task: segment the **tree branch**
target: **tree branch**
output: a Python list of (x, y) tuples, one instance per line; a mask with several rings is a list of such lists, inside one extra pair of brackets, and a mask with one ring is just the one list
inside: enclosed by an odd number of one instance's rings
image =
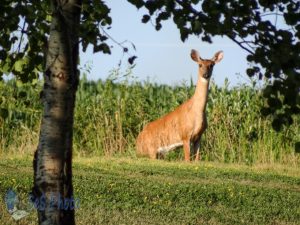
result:
[(279, 16), (283, 16), (283, 14), (275, 12), (276, 13), (271, 13), (261, 14), (261, 17), (270, 16), (277, 16), (275, 17)]
[(23, 26), (21, 30), (21, 35), (18, 47), (18, 53), (19, 53), (21, 49), (22, 39), (23, 41), (23, 36), (25, 32), (24, 31), (26, 23), (25, 18), (24, 21)]
[(191, 4), (190, 4), (185, 1), (175, 0), (176, 4), (177, 3), (184, 8), (186, 8), (191, 12), (197, 15), (198, 14), (200, 13), (192, 7)]
[(254, 52), (247, 48), (240, 42), (236, 40), (236, 39), (229, 35), (225, 35), (237, 44), (243, 49), (247, 51), (249, 53), (253, 55), (254, 53)]

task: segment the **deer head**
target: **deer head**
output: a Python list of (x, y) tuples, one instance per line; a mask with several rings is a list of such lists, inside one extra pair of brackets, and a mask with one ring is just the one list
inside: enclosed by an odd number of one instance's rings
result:
[(199, 78), (202, 77), (206, 79), (208, 79), (211, 77), (214, 65), (222, 60), (223, 56), (223, 52), (222, 51), (218, 51), (214, 56), (213, 58), (209, 60), (205, 59), (202, 59), (197, 51), (193, 49), (191, 52), (191, 57), (199, 66)]

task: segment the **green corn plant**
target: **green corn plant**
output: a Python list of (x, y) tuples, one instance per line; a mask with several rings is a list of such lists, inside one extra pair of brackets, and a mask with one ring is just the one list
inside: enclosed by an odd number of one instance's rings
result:
[[(173, 86), (154, 83), (148, 81), (140, 82), (123, 76), (120, 81), (114, 75), (114, 79), (91, 81), (83, 75), (78, 88), (75, 114), (74, 135), (74, 154), (80, 156), (126, 155), (135, 156), (135, 139), (145, 124), (160, 117), (174, 109), (193, 95), (195, 88), (193, 82)], [(265, 103), (260, 89), (252, 85), (242, 85), (230, 88), (227, 81), (221, 88), (212, 82), (211, 84), (207, 107), (208, 123), (208, 128), (204, 134), (201, 149), (202, 160), (223, 162), (252, 164), (257, 163), (287, 163), (300, 166), (300, 156), (294, 152), (294, 143), (300, 140), (300, 116), (295, 116), (293, 125), (285, 128), (279, 132), (275, 132), (271, 127), (271, 118), (262, 116), (260, 109)], [(0, 154), (15, 153), (31, 154), (36, 146), (41, 113), (41, 106), (39, 98), (42, 86), (41, 82), (31, 85), (22, 85), (17, 81), (13, 79), (0, 82)], [(180, 149), (167, 157), (168, 161), (181, 159), (182, 155)]]

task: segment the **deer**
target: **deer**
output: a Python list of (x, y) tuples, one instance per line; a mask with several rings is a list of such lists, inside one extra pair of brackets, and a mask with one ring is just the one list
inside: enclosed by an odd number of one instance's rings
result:
[(223, 58), (223, 51), (218, 51), (212, 59), (202, 59), (196, 50), (192, 49), (190, 54), (193, 61), (195, 61), (198, 65), (198, 79), (195, 91), (192, 97), (176, 108), (171, 112), (158, 119), (147, 124), (139, 134), (136, 140), (136, 152), (138, 156), (145, 156), (151, 159), (156, 159), (164, 156), (167, 152), (183, 146), (185, 161), (189, 162), (191, 158), (198, 162), (200, 158), (200, 141), (202, 135), (208, 126), (206, 112), (206, 106), (208, 98), (209, 85), (213, 70), (215, 64), (220, 62)]

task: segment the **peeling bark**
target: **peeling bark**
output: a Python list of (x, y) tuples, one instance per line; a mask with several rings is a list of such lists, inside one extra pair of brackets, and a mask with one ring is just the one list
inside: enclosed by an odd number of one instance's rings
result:
[(77, 30), (80, 24), (81, 0), (52, 0), (52, 19), (46, 59), (46, 67), (44, 75), (44, 86), (41, 98), (43, 102), (44, 108), (40, 130), (39, 143), (35, 155), (33, 163), (34, 169), (34, 175), (33, 200), (37, 203), (39, 224), (75, 224), (74, 213), (74, 208), (66, 205), (64, 200), (69, 200), (73, 198), (72, 174), (72, 146), (73, 128), (75, 97), (77, 89), (79, 77), (79, 73), (77, 69), (78, 57), (79, 53), (78, 46), (79, 40)]

